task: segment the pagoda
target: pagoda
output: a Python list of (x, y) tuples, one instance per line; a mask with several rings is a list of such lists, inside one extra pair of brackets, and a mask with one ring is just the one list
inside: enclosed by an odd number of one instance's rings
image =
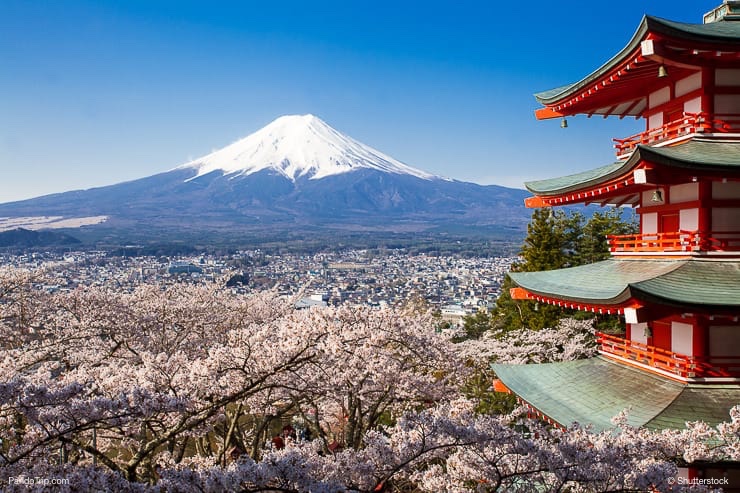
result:
[[(624, 319), (624, 337), (597, 333), (599, 356), (585, 360), (537, 365), (493, 365), (501, 382), (535, 413), (556, 424), (566, 426), (573, 422), (589, 425), (596, 431), (612, 428), (611, 417), (629, 408), (629, 424), (654, 429), (683, 428), (686, 422), (700, 420), (712, 425), (729, 420), (729, 410), (740, 402), (740, 0), (725, 0), (723, 4), (705, 15), (703, 24), (688, 24), (645, 16), (628, 44), (602, 66), (579, 81), (534, 95), (543, 106), (535, 111), (536, 119), (563, 119), (577, 115), (645, 119), (645, 131), (613, 141), (617, 159), (611, 164), (568, 176), (526, 183), (533, 195), (524, 202), (531, 208), (586, 204), (632, 207), (639, 216), (639, 234), (609, 237), (611, 257), (603, 262), (551, 271), (510, 273), (515, 285), (511, 297), (602, 314), (618, 314)], [(734, 470), (732, 482), (740, 486), (740, 470)], [(714, 475), (721, 473), (705, 467), (699, 474)], [(685, 474), (698, 474), (694, 468)]]

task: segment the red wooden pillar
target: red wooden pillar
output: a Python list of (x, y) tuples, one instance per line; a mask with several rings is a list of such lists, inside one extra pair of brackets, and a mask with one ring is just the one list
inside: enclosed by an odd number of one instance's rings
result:
[(709, 327), (708, 321), (706, 317), (696, 317), (696, 318), (693, 324), (692, 337), (692, 356), (700, 358), (708, 357)]
[(715, 84), (715, 68), (711, 66), (702, 68), (702, 86), (701, 107), (701, 111), (708, 114), (707, 116), (710, 121), (716, 117), (714, 115), (715, 111), (714, 106)]
[(698, 196), (700, 205), (698, 212), (698, 230), (701, 238), (700, 249), (705, 250), (709, 248), (709, 243), (706, 239), (711, 236), (712, 228), (712, 209), (713, 205), (712, 190), (712, 182), (708, 180), (701, 180), (699, 184)]

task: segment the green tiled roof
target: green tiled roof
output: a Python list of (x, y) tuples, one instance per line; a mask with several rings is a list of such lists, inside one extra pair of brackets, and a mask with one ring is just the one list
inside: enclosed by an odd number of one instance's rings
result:
[(740, 402), (740, 385), (717, 384), (687, 385), (667, 379), (633, 368), (613, 362), (603, 357), (557, 363), (522, 365), (492, 365), (493, 369), (506, 386), (525, 401), (563, 426), (576, 422), (583, 425), (591, 425), (596, 432), (613, 428), (612, 418), (625, 409), (629, 409), (628, 423), (633, 426), (644, 426), (652, 429), (683, 428), (686, 422), (701, 420), (713, 425), (729, 420), (729, 409)]
[(538, 195), (547, 195), (561, 193), (582, 185), (601, 182), (614, 176), (618, 176), (625, 172), (625, 162), (617, 162), (615, 163), (579, 173), (545, 180), (526, 182), (525, 185), (528, 190)]
[(740, 261), (725, 260), (721, 261), (697, 259), (685, 260), (671, 260), (619, 259), (614, 258), (600, 262), (564, 269), (535, 272), (513, 272), (509, 274), (514, 282), (531, 293), (569, 301), (608, 305), (616, 305), (633, 298), (691, 307), (740, 308)]
[(693, 138), (682, 144), (668, 147), (652, 147), (638, 144), (636, 151), (626, 160), (572, 175), (524, 183), (527, 189), (537, 195), (545, 196), (562, 194), (591, 187), (625, 174), (644, 160), (667, 166), (709, 171), (740, 172), (740, 143), (727, 141), (697, 138)]
[(592, 84), (637, 49), (648, 32), (663, 34), (667, 36), (704, 43), (736, 44), (740, 45), (740, 22), (734, 21), (722, 21), (706, 24), (692, 24), (676, 22), (645, 15), (637, 30), (626, 46), (616, 55), (595, 71), (580, 81), (554, 89), (535, 94), (535, 98), (542, 104), (552, 104), (585, 87)]
[(703, 421), (710, 424), (715, 424), (729, 420), (728, 410), (740, 403), (740, 386), (731, 384), (708, 385), (704, 384), (695, 384), (686, 386), (676, 399), (662, 412), (644, 425), (650, 429), (680, 428), (684, 427), (686, 421)]
[(533, 293), (565, 300), (585, 302), (598, 302), (602, 304), (618, 304), (631, 298), (628, 289), (630, 284), (655, 278), (679, 268), (683, 262), (668, 260), (642, 260), (634, 259), (622, 260), (610, 259), (605, 261), (563, 269), (535, 272), (511, 272), (509, 275), (516, 284)]
[(682, 167), (706, 170), (735, 171), (740, 170), (740, 142), (694, 138), (681, 145), (666, 147), (660, 147), (638, 146), (637, 158), (676, 167)]
[(575, 84), (568, 84), (563, 86), (562, 86), (535, 94), (536, 98), (541, 101), (549, 99), (560, 94), (566, 93)]
[(679, 268), (654, 278), (634, 283), (630, 287), (631, 292), (637, 297), (653, 299), (684, 306), (705, 305), (719, 307), (740, 307), (740, 261), (721, 261), (696, 260), (683, 263)]
[(716, 42), (740, 45), (740, 23), (731, 20), (714, 22), (705, 24), (684, 23), (648, 16), (646, 18), (651, 32), (658, 32), (673, 37), (703, 42)]

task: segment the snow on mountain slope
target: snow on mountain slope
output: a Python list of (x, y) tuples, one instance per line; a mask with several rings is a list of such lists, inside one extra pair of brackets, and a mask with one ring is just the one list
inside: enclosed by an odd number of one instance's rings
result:
[(283, 116), (254, 133), (226, 147), (176, 168), (193, 168), (197, 170), (197, 177), (218, 170), (233, 177), (252, 174), (267, 169), (272, 169), (294, 181), (304, 176), (314, 180), (363, 168), (367, 168), (389, 173), (409, 175), (428, 180), (439, 177), (406, 165), (335, 130), (319, 118), (310, 114)]

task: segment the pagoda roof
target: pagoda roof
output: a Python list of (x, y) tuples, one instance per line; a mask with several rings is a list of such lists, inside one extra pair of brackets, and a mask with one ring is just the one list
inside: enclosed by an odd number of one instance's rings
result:
[(630, 291), (634, 297), (648, 301), (685, 306), (731, 307), (740, 308), (740, 261), (689, 260), (685, 262), (678, 268), (656, 277), (631, 284)]
[(595, 71), (579, 81), (553, 89), (535, 94), (536, 100), (545, 105), (553, 105), (589, 88), (602, 79), (634, 58), (635, 54), (640, 52), (641, 42), (650, 37), (662, 37), (694, 43), (697, 47), (705, 50), (717, 45), (724, 46), (740, 47), (740, 22), (726, 20), (705, 24), (696, 24), (676, 22), (651, 16), (644, 16), (635, 33), (626, 46), (618, 53)]
[(510, 272), (510, 276), (515, 283), (533, 295), (581, 304), (601, 306), (622, 306), (636, 300), (688, 308), (725, 310), (740, 308), (740, 261), (732, 260), (684, 259), (680, 260), (658, 259), (612, 258), (601, 262), (563, 269), (535, 272)]
[(629, 425), (658, 430), (668, 428), (679, 429), (684, 428), (687, 421), (703, 421), (712, 426), (729, 420), (729, 410), (740, 401), (740, 384), (684, 384), (597, 356), (589, 359), (555, 363), (515, 365), (507, 364), (497, 364), (491, 365), (498, 378), (513, 392), (530, 405), (564, 427), (576, 422), (582, 425), (589, 425), (597, 432), (615, 428), (611, 419), (625, 409), (629, 409), (627, 421)]
[(740, 173), (740, 142), (715, 139), (693, 138), (675, 146), (654, 147), (640, 144), (627, 160), (617, 162), (579, 173), (544, 180), (525, 182), (526, 188), (537, 196), (555, 196), (600, 185), (626, 175), (643, 162), (648, 162), (668, 167), (680, 168), (691, 171), (727, 173)]

